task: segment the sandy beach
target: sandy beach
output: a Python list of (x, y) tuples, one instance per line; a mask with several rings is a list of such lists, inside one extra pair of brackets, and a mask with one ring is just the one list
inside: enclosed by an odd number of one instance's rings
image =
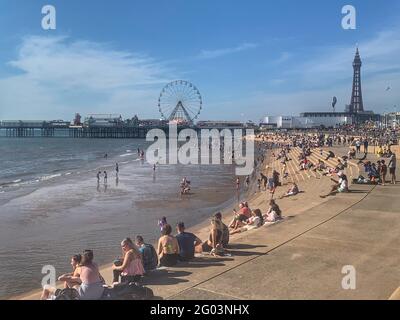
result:
[[(284, 213), (284, 220), (271, 230), (280, 239), (285, 236), (284, 230), (287, 223), (292, 229), (293, 235), (297, 232), (302, 233), (303, 216), (314, 215), (314, 211), (319, 210), (330, 213), (330, 206), (337, 207), (331, 214), (334, 218), (337, 210), (341, 211), (364, 198), (364, 188), (367, 195), (372, 189), (368, 186), (355, 186), (352, 193), (331, 198), (321, 199), (318, 195), (329, 190), (332, 184), (330, 177), (326, 177), (315, 172), (299, 171), (296, 158), (301, 154), (299, 148), (294, 148), (290, 154), (292, 160), (288, 164), (289, 179), (283, 182), (283, 186), (278, 188), (277, 197), (283, 194), (291, 182), (296, 182), (302, 192), (294, 197), (277, 200)], [(198, 255), (193, 263), (183, 264), (165, 271), (159, 272), (143, 279), (142, 283), (152, 288), (158, 298), (174, 299), (179, 292), (183, 292), (200, 281), (203, 281), (218, 274), (230, 266), (240, 265), (247, 255), (243, 256), (244, 252), (236, 248), (253, 248), (248, 243), (248, 239), (253, 239), (257, 245), (248, 254), (254, 250), (254, 254), (267, 245), (265, 232), (275, 225), (266, 225), (258, 229), (238, 234), (231, 237), (231, 244), (229, 248), (230, 255), (224, 258), (216, 258), (205, 255)], [(266, 191), (257, 192), (255, 180), (253, 180), (248, 190), (242, 193), (240, 197), (232, 196), (218, 207), (206, 210), (200, 221), (189, 226), (188, 231), (195, 233), (199, 238), (204, 240), (208, 238), (209, 230), (209, 219), (216, 210), (222, 211), (224, 223), (228, 224), (233, 216), (233, 209), (237, 207), (239, 200), (244, 199), (248, 201), (252, 209), (259, 208), (263, 212), (267, 212), (270, 195)], [(152, 199), (139, 201), (137, 205), (143, 210), (153, 210), (158, 207), (175, 209), (180, 206), (187, 210), (195, 210), (180, 201), (170, 199), (166, 201)], [(261, 172), (268, 175), (274, 170), (281, 171), (280, 161), (270, 157), (272, 152), (267, 152), (264, 163), (260, 164), (256, 171), (256, 177)], [(310, 158), (313, 162), (325, 158), (328, 150), (333, 150), (339, 158), (347, 153), (349, 147), (334, 147), (332, 148), (323, 148), (323, 155), (319, 151), (313, 153)], [(344, 170), (350, 181), (361, 173), (360, 168), (355, 161), (349, 161), (349, 166)], [(220, 202), (220, 195), (216, 194), (211, 195), (206, 192), (198, 191), (194, 197), (194, 204), (199, 205), (204, 196), (209, 200)], [(40, 295), (40, 290), (33, 290), (29, 292), (14, 296), (10, 299), (37, 300)], [(112, 269), (110, 263), (101, 264), (101, 272), (107, 283), (111, 284)], [(329, 159), (326, 164), (333, 166), (336, 164), (336, 159)], [(370, 159), (374, 161), (376, 157), (371, 149)], [(195, 265), (202, 265), (201, 270)], [(174, 218), (167, 217), (171, 222)], [(299, 228), (295, 228), (296, 224), (299, 224)], [(155, 244), (155, 239), (151, 242)], [(113, 247), (117, 248), (114, 243)]]
[[(235, 184), (234, 167), (214, 166), (188, 166), (182, 167), (178, 165), (178, 176), (190, 176), (194, 187), (190, 196), (178, 196), (170, 191), (164, 194), (146, 194), (146, 190), (141, 190), (142, 196), (133, 204), (137, 210), (146, 214), (146, 218), (140, 220), (140, 222), (128, 227), (124, 226), (124, 221), (119, 221), (119, 230), (114, 238), (114, 244), (109, 240), (100, 247), (102, 255), (97, 254), (97, 261), (103, 261), (105, 251), (112, 261), (109, 252), (114, 252), (116, 258), (119, 254), (119, 242), (126, 236), (134, 237), (139, 234), (143, 235), (148, 243), (152, 243), (156, 246), (159, 230), (155, 222), (164, 215), (173, 226), (179, 221), (184, 221), (188, 231), (193, 232), (202, 240), (208, 239), (210, 219), (215, 212), (222, 212), (226, 225), (232, 219), (233, 209), (238, 207), (240, 201), (256, 198), (256, 180), (252, 180), (248, 188), (244, 187), (244, 177), (241, 178), (241, 190), (237, 192)], [(117, 209), (123, 211), (131, 205), (126, 201), (121, 200), (133, 191), (127, 190), (125, 184), (130, 183), (124, 178), (132, 175), (129, 171), (129, 164), (123, 166), (120, 182), (117, 189), (113, 181), (107, 191), (113, 194), (109, 201), (110, 205), (109, 209), (110, 213), (116, 212), (115, 199), (119, 199)], [(38, 299), (42, 290), (33, 289), (27, 293), (12, 296), (8, 299), (23, 300)], [(107, 283), (111, 283), (112, 272), (110, 263), (105, 263), (100, 266), (101, 272)], [(264, 162), (255, 169), (254, 177), (264, 169), (271, 153), (266, 153)], [(162, 170), (171, 170), (170, 166), (165, 169), (161, 167), (157, 173), (157, 182), (162, 183), (167, 183), (162, 177)], [(86, 209), (92, 211), (93, 218), (89, 220), (92, 224), (95, 213), (100, 207)], [(82, 213), (82, 209), (78, 205), (70, 210), (78, 210)], [(60, 194), (53, 186), (49, 191)], [(48, 194), (46, 190), (37, 197)], [(99, 221), (99, 229), (105, 224)], [(142, 231), (152, 229), (148, 234)], [(121, 191), (121, 185), (126, 191)], [(68, 262), (68, 255), (64, 257)], [(103, 218), (108, 219), (109, 215)]]

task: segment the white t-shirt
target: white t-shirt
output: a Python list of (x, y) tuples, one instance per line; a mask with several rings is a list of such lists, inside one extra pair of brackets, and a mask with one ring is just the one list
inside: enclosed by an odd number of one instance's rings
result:
[(260, 222), (260, 218), (258, 216), (254, 216), (250, 218), (249, 221), (249, 225), (252, 226), (259, 226)]
[(348, 184), (347, 179), (340, 178), (339, 181), (339, 188), (343, 190), (347, 189), (348, 188)]

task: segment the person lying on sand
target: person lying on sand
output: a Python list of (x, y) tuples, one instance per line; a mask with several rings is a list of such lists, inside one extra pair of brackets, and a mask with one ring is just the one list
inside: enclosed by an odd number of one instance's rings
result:
[(285, 194), (280, 197), (280, 199), (284, 199), (282, 198), (293, 196), (298, 194), (299, 193), (299, 189), (296, 183), (293, 182), (291, 187)]

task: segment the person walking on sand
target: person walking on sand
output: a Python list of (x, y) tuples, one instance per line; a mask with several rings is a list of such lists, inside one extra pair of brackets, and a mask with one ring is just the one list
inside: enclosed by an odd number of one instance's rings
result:
[(368, 150), (369, 142), (367, 138), (365, 138), (363, 143), (364, 147), (364, 153), (367, 154), (368, 152)]
[(107, 180), (108, 176), (107, 175), (107, 171), (104, 171), (104, 184), (107, 184)]
[(261, 179), (257, 179), (257, 187), (259, 193), (261, 190)]
[(359, 140), (357, 140), (355, 146), (356, 144), (356, 151), (357, 155), (359, 153), (361, 153), (361, 141)]
[(383, 160), (382, 159), (381, 164), (379, 171), (381, 178), (382, 187), (383, 185), (384, 187), (386, 182), (387, 168), (388, 170), (386, 163), (385, 165), (385, 160)]
[(120, 164), (116, 163), (115, 172), (116, 170), (116, 176), (118, 179), (119, 173), (119, 165)]
[(395, 185), (396, 183), (396, 155), (391, 151), (389, 151), (389, 162), (388, 164), (389, 172), (391, 176), (391, 183)]
[(100, 181), (101, 171), (98, 171), (97, 176), (96, 174), (97, 179), (97, 183), (100, 184)]

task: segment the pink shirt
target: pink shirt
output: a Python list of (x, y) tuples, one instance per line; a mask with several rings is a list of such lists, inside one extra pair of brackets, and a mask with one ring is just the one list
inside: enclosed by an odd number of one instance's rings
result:
[(131, 261), (128, 267), (125, 268), (122, 273), (123, 276), (130, 276), (143, 275), (145, 272), (142, 262), (140, 258), (136, 258)]
[(101, 281), (99, 274), (98, 268), (96, 264), (92, 264), (90, 265), (81, 267), (80, 280), (81, 278), (82, 283), (87, 284), (97, 283)]

